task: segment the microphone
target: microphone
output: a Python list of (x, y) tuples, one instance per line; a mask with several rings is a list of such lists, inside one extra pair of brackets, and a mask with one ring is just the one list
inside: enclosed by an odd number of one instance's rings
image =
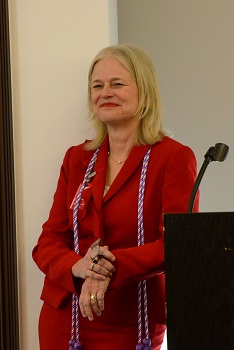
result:
[(194, 203), (200, 183), (207, 167), (210, 162), (215, 161), (223, 162), (226, 158), (228, 154), (229, 150), (228, 146), (222, 143), (216, 143), (215, 146), (210, 147), (206, 153), (204, 157), (205, 159), (201, 168), (198, 175), (191, 194), (188, 207), (188, 212), (192, 212), (193, 210)]

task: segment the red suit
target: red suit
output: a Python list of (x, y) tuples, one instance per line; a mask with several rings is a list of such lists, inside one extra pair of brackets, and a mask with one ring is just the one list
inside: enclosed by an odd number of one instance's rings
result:
[[(78, 212), (79, 224), (79, 242), (80, 256), (73, 251), (73, 211), (70, 207), (78, 187), (82, 182), (93, 151), (86, 151), (82, 145), (70, 148), (65, 155), (52, 208), (48, 220), (43, 226), (43, 231), (33, 252), (33, 258), (46, 277), (41, 297), (44, 302), (39, 322), (40, 344), (42, 350), (52, 350), (50, 349), (68, 350), (68, 342), (70, 338), (71, 320), (71, 293), (79, 293), (83, 280), (73, 278), (71, 271), (73, 264), (85, 255), (89, 247), (100, 236), (103, 245), (107, 245), (116, 258), (114, 263), (116, 270), (111, 279), (109, 287), (105, 295), (105, 309), (101, 317), (96, 316), (92, 322), (80, 316), (80, 338), (85, 350), (134, 350), (137, 343), (137, 281), (147, 279), (149, 325), (151, 339), (153, 339), (153, 349), (157, 349), (157, 333), (165, 322), (165, 292), (163, 268), (164, 260), (163, 231), (163, 213), (180, 212), (187, 211), (189, 198), (196, 178), (196, 160), (191, 149), (165, 136), (162, 141), (153, 145), (147, 170), (144, 205), (144, 226), (145, 244), (137, 248), (137, 218), (139, 182), (143, 158), (150, 145), (135, 146), (105, 196), (103, 196), (105, 186), (108, 151), (108, 138), (102, 144), (94, 166), (96, 173), (89, 187), (82, 192), (83, 204)], [(198, 210), (198, 201), (196, 201), (194, 210)]]

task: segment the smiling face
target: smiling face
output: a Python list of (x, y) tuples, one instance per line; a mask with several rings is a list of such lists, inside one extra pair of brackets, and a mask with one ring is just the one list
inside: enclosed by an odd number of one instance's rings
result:
[(127, 123), (136, 122), (136, 118), (135, 113), (138, 107), (138, 89), (135, 81), (130, 74), (127, 69), (112, 56), (109, 56), (96, 63), (93, 70), (91, 86), (91, 100), (93, 108), (93, 112), (105, 123), (108, 125), (116, 125), (122, 123)]

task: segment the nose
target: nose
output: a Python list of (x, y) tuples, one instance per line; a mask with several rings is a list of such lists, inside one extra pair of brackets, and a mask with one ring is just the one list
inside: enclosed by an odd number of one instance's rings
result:
[(113, 91), (110, 85), (109, 84), (105, 84), (102, 89), (101, 93), (101, 97), (106, 98), (113, 96)]

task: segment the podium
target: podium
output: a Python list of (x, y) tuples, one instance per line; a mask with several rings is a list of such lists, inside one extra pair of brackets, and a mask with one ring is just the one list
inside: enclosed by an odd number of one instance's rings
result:
[(167, 336), (168, 350), (234, 350), (234, 212), (219, 212), (215, 213), (194, 213), (164, 214), (165, 240), (165, 261), (167, 324)]

